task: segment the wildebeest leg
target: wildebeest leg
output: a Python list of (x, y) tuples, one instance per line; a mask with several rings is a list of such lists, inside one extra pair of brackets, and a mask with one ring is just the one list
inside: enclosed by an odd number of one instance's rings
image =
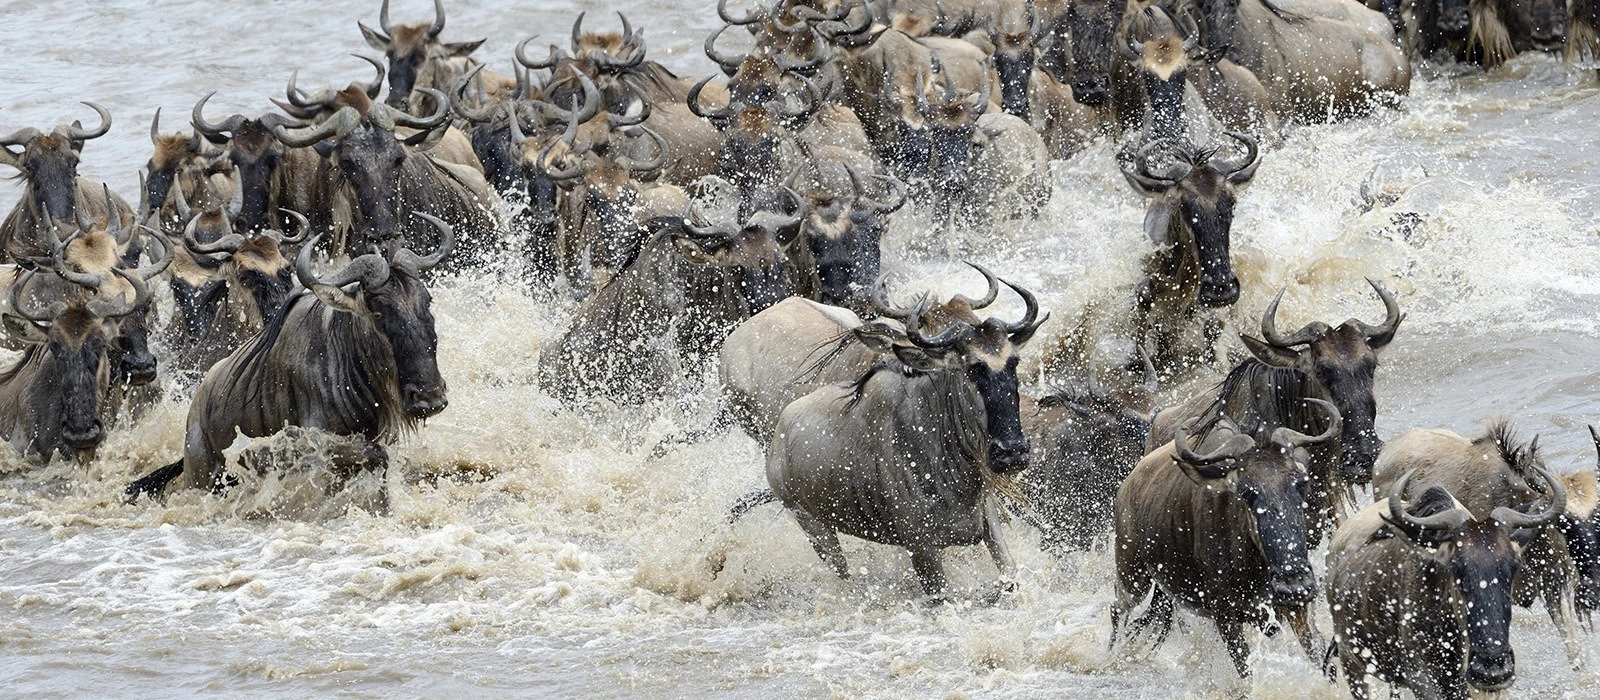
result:
[(843, 554), (836, 530), (801, 509), (794, 509), (795, 516), (800, 526), (807, 536), (814, 550), (823, 561), (832, 567), (838, 577), (846, 580), (850, 579), (848, 564)]
[(1346, 683), (1354, 700), (1367, 700), (1371, 697), (1366, 675), (1366, 663), (1353, 648), (1350, 653), (1339, 653), (1340, 664), (1346, 679)]
[[(1114, 647), (1120, 638), (1132, 634), (1131, 628), (1135, 625), (1125, 618), (1145, 597), (1150, 592), (1153, 582), (1143, 571), (1135, 566), (1128, 566), (1126, 562), (1119, 561), (1117, 566), (1118, 570), (1118, 580), (1116, 588), (1116, 597), (1111, 607), (1112, 631), (1109, 644)], [(1156, 603), (1152, 599), (1152, 606)]]
[(1313, 662), (1321, 659), (1323, 643), (1316, 628), (1315, 621), (1309, 613), (1308, 606), (1296, 606), (1294, 607), (1279, 607), (1275, 610), (1277, 618), (1286, 622), (1297, 638), (1306, 654)]
[[(1579, 639), (1573, 591), (1569, 585), (1563, 585), (1559, 588), (1552, 588), (1548, 583), (1545, 588), (1545, 605), (1554, 625), (1561, 634), (1571, 670), (1582, 670), (1586, 663), (1586, 653)], [(1550, 574), (1552, 578), (1566, 578), (1558, 574)]]
[(1245, 639), (1243, 623), (1237, 620), (1219, 620), (1215, 622), (1228, 648), (1229, 653), (1238, 673), (1242, 677), (1249, 677), (1248, 657), (1250, 649)]
[(1002, 592), (1013, 590), (1015, 586), (1014, 580), (1016, 569), (1014, 561), (1004, 540), (999, 527), (1001, 520), (993, 497), (985, 501), (984, 509), (985, 523), (984, 542), (1000, 574)]
[(135, 480), (125, 487), (124, 492), (130, 503), (136, 500), (141, 494), (153, 497), (162, 492), (171, 481), (181, 475), (183, 471), (183, 461), (181, 460), (157, 469), (143, 477)]
[(1153, 633), (1148, 639), (1147, 644), (1152, 649), (1159, 647), (1168, 635), (1172, 627), (1174, 611), (1173, 599), (1158, 586), (1152, 592), (1150, 604), (1145, 612), (1130, 624), (1133, 633), (1143, 635)]
[(389, 460), (386, 449), (381, 445), (375, 442), (367, 442), (363, 452), (361, 468), (374, 472), (379, 477), (379, 484), (376, 499), (373, 504), (374, 512), (380, 515), (388, 515), (390, 511), (390, 504), (386, 476)]
[(911, 555), (913, 567), (925, 594), (935, 598), (941, 597), (946, 587), (946, 581), (938, 549), (919, 549), (911, 549)]

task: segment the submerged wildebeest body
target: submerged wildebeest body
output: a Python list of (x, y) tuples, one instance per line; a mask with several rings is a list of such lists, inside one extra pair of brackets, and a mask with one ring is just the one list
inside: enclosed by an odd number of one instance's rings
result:
[[(1199, 445), (1191, 443), (1187, 428), (1199, 422), (1192, 420), (1168, 443), (1145, 457), (1123, 483), (1116, 498), (1115, 545), (1117, 592), (1112, 614), (1114, 640), (1149, 631), (1158, 645), (1171, 627), (1174, 601), (1203, 614), (1215, 621), (1239, 675), (1248, 675), (1244, 624), (1267, 628), (1269, 609), (1292, 627), (1307, 654), (1315, 658), (1321, 649), (1307, 609), (1316, 592), (1315, 579), (1308, 557), (1307, 524), (1302, 495), (1308, 484), (1306, 449), (1331, 440), (1340, 433), (1340, 413), (1331, 403), (1317, 399), (1306, 400), (1321, 410), (1326, 430), (1313, 437), (1282, 426), (1259, 438), (1226, 421)], [(1126, 616), (1149, 594), (1148, 611), (1133, 621)]]
[(130, 286), (133, 296), (107, 300), (98, 297), (56, 302), (41, 310), (27, 303), (27, 289), (33, 280), (53, 273), (23, 272), (11, 286), (9, 311), (4, 318), (7, 332), (26, 341), (26, 348), (15, 364), (0, 373), (0, 434), (18, 454), (33, 462), (46, 463), (58, 452), (68, 458), (91, 458), (105, 437), (104, 398), (110, 386), (113, 363), (108, 357), (116, 336), (116, 322), (122, 317), (146, 309), (150, 296), (147, 285), (137, 272), (118, 268), (99, 279), (102, 284), (114, 276)]
[[(1149, 431), (1149, 421), (1128, 401), (1092, 388), (1086, 395), (1062, 391), (1036, 400), (1025, 396), (1021, 402), (1022, 422), (1033, 451), (1030, 469), (1020, 477), (1020, 486), (1028, 504), (1022, 515), (1039, 528), (1044, 546), (1053, 551), (1087, 551), (1111, 529), (1118, 489), (1144, 455), (1144, 443)], [(1148, 386), (1146, 392), (1153, 394), (1154, 386)]]
[(789, 215), (761, 211), (738, 227), (700, 225), (686, 218), (672, 217), (652, 221), (654, 231), (633, 262), (585, 301), (566, 330), (542, 350), (539, 363), (541, 388), (569, 402), (604, 396), (627, 404), (657, 399), (686, 378), (695, 378), (702, 364), (717, 352), (726, 336), (738, 323), (793, 294), (795, 277), (784, 248), (794, 244), (805, 215), (803, 200), (790, 189), (789, 197), (797, 208)]
[(1565, 0), (1419, 0), (1405, 4), (1397, 0), (1367, 0), (1367, 6), (1384, 14), (1412, 51), (1422, 58), (1470, 61), (1492, 68), (1525, 51), (1558, 51), (1567, 46), (1569, 38), (1584, 42), (1583, 30), (1579, 28), (1578, 3)]
[[(1431, 486), (1442, 486), (1478, 519), (1489, 518), (1498, 507), (1526, 510), (1547, 499), (1537, 441), (1521, 444), (1507, 420), (1492, 421), (1483, 434), (1473, 439), (1445, 430), (1412, 430), (1390, 441), (1378, 458), (1373, 479), (1374, 492), (1386, 493), (1407, 472), (1413, 475), (1404, 497), (1413, 500)], [(1594, 509), (1594, 488), (1584, 488), (1580, 480), (1563, 479), (1564, 484), (1572, 484), (1566, 510), (1553, 522), (1535, 531), (1527, 541), (1519, 540), (1523, 565), (1513, 587), (1513, 600), (1525, 607), (1540, 599), (1563, 638), (1570, 665), (1580, 669), (1586, 657), (1579, 637), (1577, 599), (1580, 593), (1591, 610), (1600, 580), (1600, 564), (1593, 530), (1586, 522)], [(1592, 481), (1595, 472), (1585, 471)]]
[(1385, 305), (1386, 319), (1376, 327), (1351, 318), (1336, 328), (1316, 321), (1287, 336), (1277, 332), (1275, 317), (1282, 290), (1265, 311), (1261, 326), (1262, 339), (1240, 336), (1253, 357), (1235, 366), (1217, 388), (1155, 414), (1147, 448), (1152, 450), (1172, 439), (1183, 422), (1200, 417), (1203, 428), (1226, 416), (1255, 436), (1266, 435), (1283, 426), (1304, 432), (1320, 432), (1325, 426), (1325, 418), (1305, 409), (1304, 399), (1315, 398), (1332, 402), (1343, 418), (1343, 430), (1336, 438), (1311, 447), (1308, 467), (1311, 480), (1305, 495), (1308, 506), (1308, 533), (1312, 544), (1319, 542), (1324, 532), (1339, 521), (1354, 501), (1354, 487), (1371, 481), (1373, 466), (1383, 445), (1375, 432), (1376, 401), (1372, 387), (1380, 353), (1392, 340), (1403, 318), (1397, 301), (1377, 282), (1368, 280)]
[(305, 291), (292, 297), (257, 336), (210, 370), (196, 391), (188, 416), (183, 459), (134, 482), (126, 491), (131, 495), (160, 493), (175, 479), (185, 486), (220, 490), (227, 486), (223, 452), (240, 434), (253, 438), (270, 436), (289, 424), (367, 440), (367, 463), (381, 470), (388, 462), (383, 447), (447, 407), (446, 384), (438, 368), (436, 335), (430, 295), (420, 276), (450, 253), (456, 240), (448, 223), (419, 213), (440, 231), (441, 248), (425, 257), (399, 246), (357, 257), (330, 279), (316, 276), (310, 260), (320, 234), (301, 248), (294, 270)]
[(1409, 504), (1403, 497), (1412, 472), (1397, 480), (1384, 498), (1346, 521), (1331, 540), (1328, 553), (1327, 592), (1335, 627), (1337, 653), (1353, 696), (1359, 700), (1368, 698), (1367, 675), (1410, 690), (1419, 698), (1467, 699), (1469, 691), (1492, 692), (1509, 687), (1515, 678), (1515, 657), (1510, 638), (1512, 583), (1522, 563), (1510, 537), (1519, 529), (1538, 529), (1555, 520), (1565, 508), (1566, 494), (1558, 478), (1541, 468), (1535, 469), (1546, 489), (1548, 503), (1530, 515), (1508, 507), (1495, 508), (1488, 517), (1479, 517), (1457, 502), (1443, 487), (1430, 487)]
[(924, 593), (942, 596), (946, 582), (939, 555), (943, 547), (986, 543), (1003, 577), (1011, 577), (1013, 566), (1001, 536), (994, 479), (1027, 467), (1030, 451), (1018, 417), (1017, 352), (1043, 323), (1035, 298), (1023, 288), (1006, 283), (1023, 298), (1028, 308), (1021, 321), (979, 320), (963, 297), (934, 308), (926, 297), (915, 309), (892, 309), (880, 300), (880, 314), (905, 322), (904, 332), (882, 322), (856, 326), (851, 335), (883, 358), (854, 382), (824, 386), (789, 404), (780, 415), (767, 459), (767, 477), (773, 493), (795, 516), (816, 551), (842, 579), (850, 576), (837, 533), (907, 548)]

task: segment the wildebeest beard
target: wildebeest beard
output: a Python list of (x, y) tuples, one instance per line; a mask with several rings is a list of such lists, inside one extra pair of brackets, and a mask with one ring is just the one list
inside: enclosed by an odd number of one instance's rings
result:
[(994, 57), (994, 66), (1000, 82), (1003, 108), (1005, 112), (1026, 120), (1030, 120), (1029, 86), (1035, 59), (1034, 54), (1030, 47), (1025, 46), (1019, 51), (997, 51)]
[(28, 147), (23, 160), (25, 174), (34, 206), (41, 212), (46, 212), (57, 221), (72, 221), (75, 209), (78, 156), (71, 148), (67, 140), (57, 135), (51, 134), (37, 137)]

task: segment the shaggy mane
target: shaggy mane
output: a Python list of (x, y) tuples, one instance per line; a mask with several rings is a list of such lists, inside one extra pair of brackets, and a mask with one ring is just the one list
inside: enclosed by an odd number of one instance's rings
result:
[(1483, 64), (1487, 69), (1499, 65), (1517, 54), (1508, 29), (1498, 14), (1492, 0), (1472, 0), (1469, 8), (1471, 21), (1468, 42), (1469, 53), (1475, 48), (1482, 51)]
[(1497, 448), (1499, 457), (1520, 475), (1527, 476), (1532, 474), (1531, 467), (1537, 464), (1538, 457), (1537, 450), (1528, 450), (1530, 444), (1521, 440), (1508, 417), (1502, 416), (1490, 420), (1486, 425), (1484, 433), (1472, 441), (1474, 446), (1487, 446), (1492, 444)]

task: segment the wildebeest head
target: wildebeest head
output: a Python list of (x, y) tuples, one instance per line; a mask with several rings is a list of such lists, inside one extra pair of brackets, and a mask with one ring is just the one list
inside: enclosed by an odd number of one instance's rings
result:
[[(255, 324), (260, 324), (283, 304), (292, 289), (292, 267), (283, 255), (283, 247), (303, 243), (311, 229), (308, 220), (297, 212), (285, 210), (297, 223), (297, 235), (291, 236), (271, 229), (256, 233), (236, 233), (232, 222), (238, 215), (237, 206), (231, 210), (216, 207), (192, 214), (184, 228), (182, 239), (186, 253), (200, 268), (217, 271), (214, 283), (238, 286), (246, 295), (232, 302), (244, 305), (238, 308)], [(198, 337), (211, 323), (215, 309), (201, 306), (205, 296), (194, 294), (176, 294), (180, 312), (192, 336)]]
[(1332, 402), (1344, 417), (1345, 429), (1339, 442), (1341, 475), (1347, 483), (1360, 484), (1370, 481), (1376, 459), (1383, 446), (1375, 431), (1376, 402), (1373, 391), (1373, 382), (1380, 352), (1391, 342), (1403, 317), (1395, 298), (1379, 282), (1368, 280), (1385, 305), (1386, 319), (1376, 327), (1352, 318), (1335, 328), (1317, 320), (1289, 335), (1279, 334), (1275, 324), (1275, 314), (1284, 292), (1280, 291), (1263, 315), (1261, 331), (1264, 340), (1241, 336), (1247, 347), (1258, 360), (1272, 367), (1295, 370), (1306, 376), (1314, 387), (1314, 393)]
[(191, 114), (191, 122), (196, 131), (213, 144), (226, 147), (225, 156), (237, 179), (235, 185), (239, 198), (239, 206), (231, 223), (248, 234), (265, 231), (272, 227), (273, 185), (275, 176), (287, 153), (287, 147), (277, 140), (272, 131), (276, 128), (305, 128), (306, 122), (276, 114), (265, 114), (256, 119), (250, 119), (240, 114), (232, 115), (219, 125), (204, 119), (203, 110), (206, 103), (215, 93), (211, 93), (196, 103)]
[(1204, 60), (1214, 63), (1226, 57), (1234, 42), (1238, 16), (1239, 0), (1196, 0), (1202, 19), (1201, 45), (1204, 51)]
[[(447, 407), (447, 386), (437, 364), (437, 335), (431, 307), (431, 296), (421, 277), (421, 273), (435, 266), (449, 254), (455, 245), (453, 228), (436, 217), (419, 212), (413, 213), (438, 227), (441, 235), (441, 247), (430, 255), (420, 256), (403, 247), (393, 246), (388, 254), (371, 253), (358, 257), (337, 274), (321, 279), (312, 271), (311, 254), (321, 234), (303, 246), (296, 262), (296, 274), (301, 283), (328, 306), (370, 321), (387, 341), (402, 411), (407, 421), (419, 421), (437, 414)], [(357, 285), (353, 292), (346, 288)]]
[[(900, 181), (889, 176), (873, 174), (866, 183), (853, 168), (846, 168), (853, 189), (850, 199), (835, 197), (824, 191), (810, 195), (811, 215), (807, 222), (807, 240), (818, 276), (820, 301), (828, 305), (855, 307), (867, 301), (867, 292), (879, 277), (882, 237), (887, 228), (889, 215), (898, 210), (906, 201), (906, 189)], [(887, 191), (881, 198), (873, 193), (869, 180), (882, 181)]]
[(1196, 452), (1187, 431), (1197, 420), (1178, 430), (1173, 443), (1176, 464), (1198, 487), (1221, 489), (1239, 500), (1253, 525), (1251, 537), (1267, 565), (1269, 586), (1274, 604), (1299, 604), (1309, 602), (1317, 592), (1308, 556), (1305, 502), (1310, 480), (1305, 468), (1310, 460), (1305, 448), (1334, 439), (1341, 432), (1341, 416), (1334, 404), (1318, 399), (1307, 399), (1326, 412), (1328, 427), (1321, 435), (1309, 436), (1282, 426), (1261, 442), (1224, 418), (1224, 429), (1210, 439), (1224, 441), (1221, 446), (1203, 455)]
[[(75, 212), (77, 227), (74, 231), (57, 225), (52, 218), (45, 216), (46, 241), (53, 252), (46, 268), (54, 271), (57, 277), (79, 288), (79, 292), (59, 290), (60, 298), (68, 301), (97, 299), (101, 305), (111, 305), (138, 294), (114, 273), (118, 269), (129, 270), (142, 281), (148, 281), (165, 271), (172, 259), (170, 248), (161, 236), (152, 232), (148, 237), (136, 235), (131, 226), (124, 228), (113, 222), (92, 220), (80, 209)], [(118, 382), (140, 385), (155, 380), (158, 361), (149, 348), (150, 304), (143, 303), (103, 323), (114, 343), (108, 351)], [(67, 232), (65, 237), (58, 236), (58, 231)], [(147, 253), (151, 262), (143, 263)]]
[[(944, 304), (935, 305), (925, 296), (915, 309), (903, 309), (890, 306), (881, 282), (874, 291), (873, 303), (880, 315), (904, 321), (904, 332), (883, 323), (868, 323), (855, 330), (856, 338), (881, 355), (890, 353), (911, 372), (949, 372), (962, 376), (981, 401), (987, 443), (983, 459), (995, 473), (1012, 473), (1026, 468), (1030, 461), (1030, 444), (1021, 426), (1017, 371), (1020, 351), (1050, 315), (1040, 315), (1036, 297), (1025, 288), (999, 278), (982, 266), (969, 263), (984, 275), (989, 285), (984, 298), (973, 300), (959, 294)], [(992, 317), (980, 320), (974, 312), (986, 308), (996, 300), (1002, 283), (1020, 295), (1027, 310), (1020, 321), (1008, 322)], [(935, 330), (930, 336), (924, 328)]]
[(1097, 107), (1107, 103), (1111, 93), (1111, 62), (1116, 32), (1126, 10), (1126, 0), (1070, 0), (1063, 20), (1071, 37), (1070, 72), (1072, 76), (1071, 87), (1074, 99), (1085, 106)]
[[(308, 128), (292, 132), (282, 125), (274, 125), (271, 130), (278, 141), (291, 148), (313, 147), (336, 166), (338, 174), (354, 189), (363, 224), (351, 241), (381, 241), (397, 235), (399, 223), (399, 180), (410, 153), (401, 145), (420, 146), (438, 138), (447, 122), (450, 108), (446, 97), (437, 91), (422, 88), (435, 99), (438, 109), (429, 117), (415, 117), (395, 108), (372, 103), (364, 92), (352, 86), (338, 93), (331, 103), (343, 105), (328, 120)], [(421, 130), (401, 140), (393, 133), (398, 125)]]
[[(1432, 14), (1436, 30), (1443, 38), (1451, 40), (1464, 40), (1468, 37), (1471, 21), (1469, 0), (1429, 0), (1424, 7), (1418, 7), (1419, 21), (1426, 21), (1427, 15)], [(1404, 26), (1397, 27), (1397, 32), (1404, 31)]]
[(953, 86), (938, 59), (933, 57), (928, 85), (938, 91), (931, 98), (925, 88), (917, 93), (917, 108), (923, 118), (929, 147), (928, 173), (935, 194), (934, 205), (936, 219), (942, 219), (949, 215), (949, 204), (961, 198), (963, 190), (973, 185), (970, 176), (970, 168), (983, 135), (978, 128), (978, 120), (990, 105), (991, 89), (986, 68), (980, 90), (975, 93), (964, 93)]
[[(184, 134), (161, 134), (160, 129), (160, 109), (157, 109), (151, 124), (150, 135), (153, 151), (145, 167), (145, 185), (141, 194), (140, 221), (148, 224), (148, 214), (162, 210), (174, 185), (198, 193), (210, 189), (203, 186), (203, 181), (220, 170), (212, 158), (220, 153), (207, 153), (198, 133)], [(202, 205), (211, 203), (202, 201)]]
[[(1600, 463), (1594, 470), (1582, 470), (1563, 478), (1569, 495), (1568, 508), (1557, 523), (1578, 574), (1575, 598), (1576, 613), (1586, 619), (1590, 618), (1595, 610), (1600, 608), (1600, 523), (1595, 515), (1600, 501)], [(1600, 433), (1593, 425), (1589, 429), (1597, 451), (1600, 456)]]
[(1535, 48), (1545, 51), (1557, 51), (1564, 47), (1567, 37), (1569, 13), (1567, 0), (1532, 0), (1527, 9), (1528, 15), (1527, 19), (1530, 38)]
[[(28, 184), (29, 205), (59, 220), (70, 220), (75, 209), (77, 168), (84, 142), (105, 135), (111, 127), (111, 117), (104, 108), (94, 103), (83, 102), (97, 113), (101, 120), (100, 126), (93, 130), (84, 130), (80, 123), (58, 126), (48, 134), (33, 128), (24, 128), (0, 138), (0, 163), (18, 169)], [(12, 147), (19, 147), (22, 151), (13, 151)]]
[(1143, 22), (1139, 23), (1145, 36), (1135, 38), (1133, 25), (1126, 26), (1116, 44), (1124, 59), (1137, 69), (1143, 80), (1150, 117), (1146, 138), (1183, 138), (1185, 130), (1183, 119), (1183, 96), (1190, 61), (1201, 59), (1198, 31), (1188, 13), (1179, 14), (1181, 21), (1176, 23), (1157, 5), (1143, 10)]
[(105, 433), (99, 414), (100, 397), (110, 369), (108, 354), (119, 319), (147, 307), (150, 297), (148, 286), (135, 272), (118, 268), (111, 273), (124, 281), (133, 292), (132, 300), (120, 294), (110, 300), (97, 296), (85, 300), (59, 301), (42, 310), (31, 310), (24, 303), (24, 291), (39, 273), (26, 271), (12, 287), (11, 310), (4, 319), (9, 332), (35, 346), (43, 358), (34, 381), (46, 388), (39, 394), (46, 399), (44, 404), (30, 407), (38, 419), (38, 445), (49, 448), (59, 443), (73, 450), (92, 451), (103, 441)]
[(1566, 510), (1566, 492), (1560, 480), (1542, 467), (1534, 470), (1545, 483), (1549, 502), (1542, 510), (1532, 515), (1504, 506), (1496, 508), (1488, 519), (1477, 519), (1442, 487), (1431, 487), (1409, 508), (1402, 498), (1416, 470), (1412, 469), (1389, 489), (1387, 524), (1407, 541), (1417, 545), (1416, 555), (1429, 561), (1450, 577), (1454, 585), (1448, 591), (1417, 591), (1419, 595), (1442, 595), (1454, 600), (1452, 607), (1460, 615), (1459, 624), (1467, 638), (1467, 681), (1475, 690), (1494, 691), (1510, 686), (1515, 677), (1515, 659), (1509, 634), (1512, 611), (1512, 582), (1522, 562), (1510, 536), (1515, 529), (1538, 529), (1555, 521)]
[[(1230, 251), (1230, 234), (1237, 194), (1253, 177), (1261, 161), (1260, 151), (1255, 140), (1247, 134), (1227, 132), (1228, 136), (1240, 143), (1246, 152), (1240, 160), (1229, 161), (1218, 158), (1215, 150), (1197, 151), (1183, 142), (1167, 139), (1153, 140), (1140, 149), (1131, 162), (1123, 162), (1122, 173), (1135, 190), (1148, 197), (1165, 199), (1175, 210), (1175, 217), (1180, 229), (1174, 244), (1183, 247), (1199, 278), (1197, 302), (1214, 307), (1231, 305), (1238, 300), (1240, 288), (1231, 266)], [(1164, 147), (1170, 147), (1172, 158), (1169, 165), (1158, 172), (1152, 169), (1151, 156)]]
[(1031, 27), (1021, 26), (1004, 31), (1000, 28), (989, 29), (990, 40), (994, 45), (993, 64), (1000, 83), (1003, 111), (1026, 120), (1030, 119), (1029, 87), (1035, 62), (1033, 35)]
[(389, 18), (389, 0), (383, 0), (380, 11), (380, 30), (374, 30), (361, 23), (357, 23), (369, 46), (385, 54), (388, 64), (388, 79), (390, 91), (385, 104), (395, 108), (403, 109), (427, 63), (431, 61), (466, 57), (478, 48), (485, 40), (454, 43), (443, 42), (438, 38), (445, 26), (445, 14), (441, 0), (434, 0), (435, 18), (430, 25), (392, 25)]
[(794, 294), (795, 278), (786, 249), (796, 243), (806, 216), (806, 200), (792, 189), (784, 186), (783, 191), (793, 210), (789, 212), (760, 210), (745, 219), (738, 228), (728, 225), (701, 225), (692, 214), (684, 217), (673, 242), (679, 254), (693, 264), (718, 267), (729, 273), (738, 295), (747, 305), (749, 316), (758, 313)]

